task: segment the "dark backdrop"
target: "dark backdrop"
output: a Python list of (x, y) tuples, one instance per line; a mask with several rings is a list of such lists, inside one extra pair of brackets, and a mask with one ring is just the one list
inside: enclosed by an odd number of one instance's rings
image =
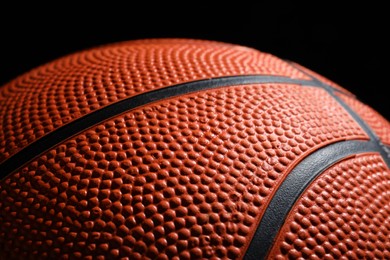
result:
[(212, 8), (206, 3), (183, 1), (183, 6), (168, 6), (164, 3), (156, 4), (152, 3), (123, 5), (118, 2), (111, 3), (100, 1), (104, 4), (90, 3), (89, 8), (81, 8), (72, 4), (42, 7), (21, 5), (15, 8), (0, 7), (1, 26), (0, 57), (0, 81), (1, 85), (34, 67), (69, 53), (101, 44), (131, 39), (165, 37), (178, 37), (208, 39), (229, 42), (249, 46), (301, 64), (331, 79), (356, 94), (358, 98), (378, 111), (390, 120), (390, 108), (386, 92), (389, 86), (388, 79), (388, 70), (389, 42), (388, 37), (390, 20), (385, 8), (380, 6), (371, 6), (366, 3), (361, 6), (352, 5), (342, 9), (338, 6), (319, 5), (306, 7), (280, 3), (272, 4), (260, 2), (253, 4), (239, 3)]

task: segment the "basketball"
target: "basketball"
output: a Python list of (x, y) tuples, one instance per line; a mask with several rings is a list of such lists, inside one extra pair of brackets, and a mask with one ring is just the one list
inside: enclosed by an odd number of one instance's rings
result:
[(0, 88), (0, 259), (287, 259), (390, 259), (390, 124), (385, 118), (353, 95), (353, 86), (347, 89), (300, 65), (251, 48), (227, 43), (187, 39), (145, 39), (100, 46), (63, 57), (25, 73)]

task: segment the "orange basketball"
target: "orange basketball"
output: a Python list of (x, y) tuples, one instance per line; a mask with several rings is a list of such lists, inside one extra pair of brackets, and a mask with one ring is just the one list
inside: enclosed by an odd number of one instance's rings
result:
[(158, 39), (125, 42), (100, 47), (70, 55), (37, 68), (17, 78), (0, 89), (0, 113), (2, 121), (0, 128), (0, 259), (172, 259), (229, 258), (262, 259), (307, 258), (316, 259), (363, 258), (390, 259), (390, 123), (370, 107), (358, 101), (353, 94), (334, 83), (299, 65), (247, 47), (208, 41), (176, 39)]

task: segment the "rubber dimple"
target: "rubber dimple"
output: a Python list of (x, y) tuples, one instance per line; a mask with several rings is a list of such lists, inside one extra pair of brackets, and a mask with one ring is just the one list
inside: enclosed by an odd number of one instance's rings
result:
[(88, 50), (62, 58), (35, 69), (11, 82), (0, 89), (0, 116), (2, 124), (0, 128), (0, 163), (27, 145), (59, 127), (96, 110), (123, 99), (148, 91), (176, 84), (214, 77), (257, 74), (286, 76), (297, 79), (309, 79), (305, 75), (285, 62), (273, 56), (249, 48), (214, 42), (190, 40), (151, 40), (145, 41), (124, 42)]
[(364, 104), (358, 100), (344, 95), (340, 93), (336, 94), (361, 117), (370, 127), (385, 145), (390, 145), (390, 123), (382, 116), (372, 108)]
[(45, 256), (56, 257), (90, 256), (125, 257), (136, 258), (144, 256), (154, 258), (158, 255), (163, 258), (182, 257), (208, 258), (214, 256), (225, 258), (242, 257), (259, 220), (273, 193), (291, 169), (309, 153), (328, 144), (347, 139), (368, 139), (364, 132), (343, 108), (323, 89), (283, 84), (264, 84), (221, 88), (199, 92), (152, 103), (125, 113), (94, 127), (60, 144), (5, 179), (0, 183), (0, 256), (9, 257)]
[(143, 105), (159, 100), (204, 90), (207, 89), (212, 89), (234, 85), (257, 84), (273, 83), (292, 84), (322, 88), (323, 86), (314, 81), (298, 80), (285, 77), (252, 75), (252, 76), (247, 75), (245, 76), (238, 76), (224, 77), (195, 81), (171, 86), (144, 93), (128, 98), (122, 100), (106, 106), (81, 117), (58, 128), (35, 141), (30, 144), (0, 164), (2, 170), (0, 173), (0, 180), (6, 176), (57, 144), (99, 123), (122, 113)]
[(296, 63), (292, 62), (291, 64), (298, 69), (310, 76), (318, 80), (324, 84), (331, 87), (332, 88), (351, 97), (355, 97), (355, 95), (346, 89), (342, 87), (336, 83), (329, 79), (311, 70)]
[(357, 156), (342, 161), (333, 166), (322, 174), (309, 186), (296, 203), (287, 218), (276, 240), (273, 248), (269, 256), (272, 259), (299, 258), (333, 258), (340, 259), (344, 257), (355, 259), (386, 259), (390, 258), (390, 205), (390, 172), (380, 155), (372, 153)]

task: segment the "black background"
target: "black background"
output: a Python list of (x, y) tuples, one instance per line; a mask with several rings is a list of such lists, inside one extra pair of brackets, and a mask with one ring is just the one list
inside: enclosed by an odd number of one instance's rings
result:
[(112, 3), (96, 1), (83, 8), (69, 3), (65, 6), (58, 3), (52, 6), (28, 6), (24, 4), (15, 8), (0, 7), (1, 26), (0, 57), (0, 84), (2, 85), (16, 76), (42, 64), (66, 54), (98, 45), (119, 41), (143, 38), (174, 37), (208, 39), (229, 42), (249, 46), (301, 64), (331, 79), (351, 91), (362, 101), (375, 109), (390, 120), (390, 107), (388, 103), (388, 70), (389, 42), (388, 37), (390, 20), (385, 7), (366, 4), (360, 6), (352, 5), (345, 8), (335, 5), (298, 6), (294, 4), (259, 2), (252, 4), (238, 2), (212, 7), (207, 3), (183, 1), (182, 5), (168, 5), (164, 3), (156, 4), (152, 2), (136, 5), (130, 2), (126, 6), (117, 1)]

